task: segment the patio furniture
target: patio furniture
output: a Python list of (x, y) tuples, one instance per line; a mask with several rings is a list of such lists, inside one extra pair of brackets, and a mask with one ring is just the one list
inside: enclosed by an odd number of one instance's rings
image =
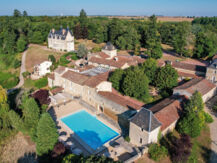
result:
[(60, 136), (59, 137), (59, 141), (61, 142), (65, 142), (68, 138), (66, 135), (62, 135)]

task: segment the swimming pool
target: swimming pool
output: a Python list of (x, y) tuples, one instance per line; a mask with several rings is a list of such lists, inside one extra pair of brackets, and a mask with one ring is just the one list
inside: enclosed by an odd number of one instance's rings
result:
[(107, 142), (112, 139), (119, 135), (118, 133), (110, 128), (100, 121), (94, 116), (93, 116), (84, 110), (82, 110), (80, 111), (70, 115), (60, 119), (65, 124), (74, 132), (88, 145), (93, 149), (95, 150), (100, 147)]

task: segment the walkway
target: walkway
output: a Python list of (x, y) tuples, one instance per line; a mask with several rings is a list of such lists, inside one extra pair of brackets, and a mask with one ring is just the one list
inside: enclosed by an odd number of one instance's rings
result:
[(20, 78), (19, 84), (14, 88), (19, 88), (23, 86), (24, 82), (24, 78), (22, 74), (24, 72), (26, 72), (25, 60), (26, 60), (27, 51), (26, 49), (22, 55), (22, 60), (20, 73), (19, 80)]
[(207, 109), (207, 113), (208, 111), (211, 115), (214, 121), (214, 122), (210, 124), (210, 136), (212, 141), (211, 144), (211, 150), (210, 163), (216, 163), (217, 161), (217, 113), (213, 112), (209, 109)]

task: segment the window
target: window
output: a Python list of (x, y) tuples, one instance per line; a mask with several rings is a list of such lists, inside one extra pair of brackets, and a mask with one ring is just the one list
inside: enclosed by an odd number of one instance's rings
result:
[(142, 144), (142, 138), (140, 138), (140, 144)]
[(142, 127), (141, 129), (142, 133), (144, 130)]
[(101, 105), (99, 108), (102, 113), (104, 110), (104, 109)]

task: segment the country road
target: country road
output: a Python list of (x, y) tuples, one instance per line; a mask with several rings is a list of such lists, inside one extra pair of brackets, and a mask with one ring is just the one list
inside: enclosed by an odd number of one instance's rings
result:
[(21, 67), (20, 74), (19, 78), (20, 80), (18, 84), (15, 88), (19, 88), (23, 86), (24, 82), (24, 78), (22, 74), (24, 72), (26, 72), (26, 68), (25, 63), (26, 58), (27, 50), (25, 50), (22, 55)]

